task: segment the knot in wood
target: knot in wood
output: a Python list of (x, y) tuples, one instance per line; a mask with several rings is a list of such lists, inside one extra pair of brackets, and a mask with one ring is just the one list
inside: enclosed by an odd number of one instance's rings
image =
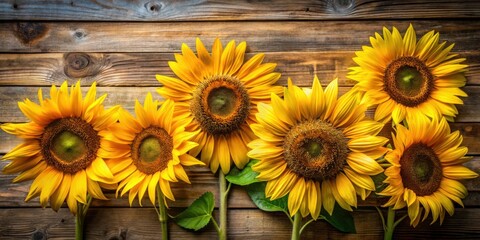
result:
[(101, 60), (95, 58), (88, 54), (84, 53), (69, 53), (64, 56), (64, 71), (67, 76), (73, 78), (82, 78), (95, 75), (99, 72)]
[(329, 0), (327, 4), (327, 11), (332, 13), (341, 14), (347, 14), (351, 13), (354, 9), (355, 5), (355, 0)]
[(81, 53), (72, 53), (67, 55), (67, 63), (69, 66), (71, 68), (75, 70), (81, 70), (87, 67), (89, 67), (88, 66), (90, 62), (90, 58), (87, 54)]
[(35, 240), (46, 240), (47, 238), (47, 237), (44, 231), (42, 230), (39, 230), (35, 231), (32, 235), (32, 239)]
[(30, 45), (35, 43), (46, 35), (48, 31), (48, 27), (44, 24), (43, 23), (29, 22), (19, 22), (14, 25), (14, 32), (17, 38), (24, 44), (28, 44)]
[(156, 1), (149, 1), (144, 5), (147, 11), (148, 12), (152, 14), (158, 14), (162, 8), (163, 6), (163, 4)]

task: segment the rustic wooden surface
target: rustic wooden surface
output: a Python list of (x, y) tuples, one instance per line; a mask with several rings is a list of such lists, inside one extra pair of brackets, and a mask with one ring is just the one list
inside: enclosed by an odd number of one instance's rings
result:
[[(265, 51), (265, 61), (278, 63), (277, 71), (283, 73), (279, 83), (285, 85), (288, 76), (301, 86), (309, 85), (316, 73), (324, 84), (337, 77), (344, 93), (354, 84), (346, 76), (347, 68), (353, 64), (354, 52), (369, 44), (368, 38), (384, 26), (396, 26), (403, 33), (411, 22), (420, 36), (431, 29), (439, 31), (441, 40), (456, 43), (454, 51), (467, 59), (469, 65), (468, 82), (464, 89), (469, 95), (463, 106), (459, 106), (459, 116), (450, 127), (460, 131), (473, 159), (467, 166), (480, 173), (480, 63), (480, 1), (376, 1), (353, 0), (293, 1), (282, 0), (272, 1), (167, 1), (154, 0), (120, 1), (35, 1), (2, 0), (0, 6), (0, 122), (25, 122), (25, 118), (18, 109), (16, 102), (29, 98), (35, 101), (37, 88), (61, 84), (65, 79), (72, 83), (80, 79), (84, 87), (97, 81), (99, 93), (107, 93), (106, 106), (121, 104), (131, 112), (135, 98), (142, 100), (147, 92), (154, 92), (159, 86), (154, 74), (172, 75), (167, 63), (180, 49), (182, 41), (194, 48), (195, 37), (200, 37), (209, 48), (215, 38), (219, 36), (224, 44), (230, 40), (247, 41), (247, 57)], [(37, 198), (25, 204), (24, 200), (30, 183), (13, 184), (11, 175), (0, 174), (0, 239), (72, 239), (74, 235), (74, 219), (65, 207), (57, 213), (40, 207)], [(110, 201), (95, 201), (87, 216), (86, 239), (160, 239), (160, 230), (154, 209), (145, 198), (143, 208), (136, 203), (130, 208), (126, 199), (115, 199), (113, 193), (108, 193)], [(281, 213), (266, 213), (256, 209), (243, 189), (234, 187), (229, 199), (229, 239), (289, 239), (291, 227), (287, 218)], [(463, 209), (458, 206), (453, 217), (447, 217), (443, 225), (423, 223), (416, 228), (409, 227), (407, 221), (400, 224), (396, 232), (397, 239), (449, 239), (453, 238), (472, 239), (480, 238), (480, 179), (464, 182), (470, 192)], [(379, 217), (373, 206), (383, 201), (372, 197), (359, 203), (359, 208), (354, 214), (358, 234), (342, 234), (321, 220), (306, 228), (303, 239), (381, 239), (383, 235)], [(178, 201), (170, 203), (172, 214), (179, 212), (205, 191), (217, 192), (216, 178), (206, 168), (196, 167), (188, 171), (193, 185), (173, 184), (173, 191)], [(171, 239), (215, 239), (216, 233), (212, 225), (199, 232), (186, 231), (171, 223), (170, 232)], [(18, 144), (20, 140), (0, 131), (0, 154), (4, 154)], [(381, 135), (389, 136), (390, 129), (386, 128)], [(0, 169), (8, 163), (0, 161)]]

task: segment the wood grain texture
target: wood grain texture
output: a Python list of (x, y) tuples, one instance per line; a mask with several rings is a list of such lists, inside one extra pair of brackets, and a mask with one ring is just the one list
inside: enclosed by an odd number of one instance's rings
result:
[[(405, 21), (393, 21), (380, 20), (376, 21), (279, 21), (211, 22), (150, 22), (146, 23), (130, 22), (18, 22), (0, 22), (0, 52), (16, 53), (39, 52), (179, 52), (182, 41), (190, 46), (194, 46), (196, 36), (201, 38), (207, 46), (211, 46), (215, 38), (220, 37), (225, 45), (228, 40), (247, 41), (249, 52), (310, 52), (342, 50), (354, 51), (360, 50), (362, 45), (369, 45), (369, 37), (373, 36), (375, 32), (381, 32), (383, 26), (390, 28), (395, 25), (403, 34), (411, 22)], [(418, 36), (422, 36), (426, 31), (435, 30), (440, 32), (441, 41), (447, 41), (457, 43), (453, 51), (462, 52), (477, 51), (480, 40), (480, 22), (460, 20), (456, 21), (424, 20), (413, 22)]]
[[(0, 54), (0, 86), (27, 85), (49, 86), (53, 84), (59, 85), (65, 80), (75, 81), (81, 78), (83, 82), (90, 83), (95, 81), (101, 86), (158, 86), (159, 82), (155, 78), (156, 74), (174, 76), (168, 65), (168, 61), (174, 61), (174, 54), (170, 53), (80, 53), (73, 52), (67, 53), (10, 54)], [(309, 84), (316, 74), (324, 85), (338, 77), (340, 86), (352, 86), (355, 82), (347, 78), (348, 68), (356, 65), (351, 58), (355, 56), (354, 51), (336, 51), (302, 52), (266, 52), (264, 62), (277, 63), (276, 71), (283, 74), (277, 84), (286, 85), (288, 76), (303, 87)], [(457, 52), (466, 59), (465, 63), (469, 65), (466, 75), (468, 85), (480, 85), (480, 51), (474, 50), (467, 52)], [(255, 53), (247, 53), (246, 59), (253, 57)]]
[(116, 1), (112, 2), (103, 0), (99, 1), (25, 1), (8, 0), (0, 2), (0, 20), (37, 20), (126, 21), (202, 21), (251, 20), (277, 20), (296, 19), (301, 20), (306, 19), (310, 20), (341, 19), (390, 19), (433, 18), (471, 18), (480, 17), (480, 12), (476, 11), (480, 8), (480, 3), (474, 0), (462, 1), (417, 1), (413, 0), (403, 1), (334, 0), (315, 1), (311, 0), (291, 1), (286, 0), (264, 1), (250, 1), (246, 0), (232, 1), (223, 0), (219, 1), (157, 0)]
[[(86, 216), (85, 231), (85, 239), (160, 239), (160, 228), (154, 208), (91, 208)], [(75, 225), (73, 216), (64, 207), (57, 213), (49, 209), (31, 208), (16, 209), (12, 208), (1, 208), (0, 213), (0, 238), (5, 240), (22, 239), (71, 239), (74, 234)], [(254, 239), (265, 240), (276, 239), (281, 240), (290, 238), (291, 225), (287, 217), (282, 213), (267, 213), (252, 209), (230, 209), (229, 214), (228, 231), (228, 239)], [(446, 218), (442, 226), (437, 223), (430, 225), (425, 221), (415, 228), (410, 227), (405, 220), (397, 227), (395, 237), (399, 239), (478, 239), (479, 225), (474, 223), (480, 220), (478, 211), (468, 209), (457, 209), (455, 215)], [(363, 208), (353, 212), (357, 234), (348, 234), (339, 232), (325, 222), (320, 220), (310, 224), (302, 235), (302, 239), (308, 240), (335, 239), (382, 239), (381, 221), (376, 210), (369, 208)], [(185, 230), (170, 221), (169, 229), (170, 239), (201, 239), (210, 240), (216, 234), (213, 225), (209, 224), (205, 229), (195, 232)], [(179, 209), (171, 209), (171, 213), (178, 213)], [(407, 213), (403, 211), (399, 211), (399, 216)], [(31, 221), (34, 215), (35, 221)], [(214, 214), (218, 215), (216, 209)]]

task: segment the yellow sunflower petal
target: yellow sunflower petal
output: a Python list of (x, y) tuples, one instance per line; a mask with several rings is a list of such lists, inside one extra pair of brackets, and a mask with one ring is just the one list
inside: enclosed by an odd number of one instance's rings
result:
[(289, 194), (288, 201), (288, 208), (291, 216), (293, 216), (296, 214), (300, 207), (305, 195), (306, 185), (305, 181), (303, 178), (299, 178), (297, 182)]
[(227, 141), (229, 148), (231, 156), (231, 160), (232, 158), (235, 165), (235, 166), (241, 169), (248, 163), (249, 159), (247, 155), (248, 149), (244, 142), (238, 134), (238, 133), (235, 132), (230, 135), (229, 141)]
[(375, 185), (373, 181), (370, 176), (362, 174), (360, 174), (348, 168), (345, 168), (344, 170), (345, 174), (352, 183), (361, 187), (362, 188), (373, 191), (375, 190)]
[(443, 170), (443, 175), (448, 178), (457, 180), (462, 179), (472, 179), (478, 177), (478, 174), (467, 168), (463, 166), (445, 166), (447, 167), (443, 167), (442, 172)]
[(59, 185), (55, 192), (51, 195), (50, 199), (50, 203), (51, 207), (54, 211), (58, 211), (62, 205), (66, 198), (69, 192), (71, 185), (71, 181), (72, 179), (70, 174), (63, 174), (63, 178), (61, 183)]
[(84, 170), (80, 170), (73, 175), (72, 182), (70, 190), (70, 194), (72, 194), (75, 199), (79, 202), (85, 204), (87, 203), (87, 198), (86, 200), (87, 194), (87, 175), (85, 171)]
[(266, 196), (271, 198), (271, 200), (274, 200), (280, 198), (284, 196), (290, 192), (297, 182), (298, 178), (295, 174), (289, 171), (287, 171), (277, 178), (267, 182), (266, 188), (265, 191)]
[(353, 152), (348, 155), (347, 162), (350, 167), (354, 170), (359, 173), (370, 175), (375, 175), (380, 173), (383, 172), (383, 169), (375, 160), (364, 154), (359, 152)]
[(145, 179), (139, 184), (136, 186), (140, 187), (138, 189), (138, 193), (139, 205), (142, 206), (142, 200), (145, 193), (146, 192), (150, 182), (152, 178), (152, 175), (146, 175)]
[(230, 151), (228, 148), (228, 144), (224, 136), (220, 135), (215, 142), (217, 149), (217, 150), (214, 154), (213, 160), (214, 160), (218, 161), (224, 174), (227, 174), (230, 170)]
[(55, 170), (51, 170), (48, 175), (48, 180), (46, 179), (43, 181), (42, 186), (42, 190), (40, 196), (40, 203), (44, 208), (48, 203), (48, 201), (51, 196), (57, 189), (61, 183), (63, 179), (63, 173), (59, 171)]
[(157, 186), (159, 186), (160, 174), (159, 172), (155, 172), (157, 173), (153, 174), (148, 186), (148, 195), (152, 205), (155, 205), (155, 201), (156, 197)]
[(165, 197), (173, 201), (175, 201), (175, 199), (170, 187), (170, 182), (161, 178), (160, 178), (159, 182), (160, 184), (160, 188)]
[(357, 205), (357, 200), (356, 193), (351, 181), (343, 173), (339, 173), (336, 177), (336, 187), (337, 189), (341, 189), (341, 191), (338, 191), (339, 195), (344, 199), (346, 203), (352, 206), (356, 207)]
[(335, 203), (335, 199), (333, 195), (333, 192), (332, 187), (330, 181), (326, 180), (327, 181), (322, 181), (321, 190), (322, 202), (325, 209), (328, 213), (330, 215), (332, 215)]

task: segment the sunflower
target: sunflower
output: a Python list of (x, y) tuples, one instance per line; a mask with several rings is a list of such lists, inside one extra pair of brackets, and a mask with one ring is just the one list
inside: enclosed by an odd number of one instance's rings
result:
[(246, 43), (242, 42), (236, 46), (235, 41), (229, 41), (224, 50), (219, 39), (214, 40), (212, 54), (208, 53), (202, 42), (197, 37), (196, 42), (197, 56), (186, 44), (182, 44), (182, 54), (175, 54), (175, 61), (169, 62), (169, 66), (178, 78), (159, 75), (155, 77), (164, 86), (157, 90), (161, 95), (178, 103), (178, 107), (181, 115), (188, 119), (190, 123), (186, 129), (190, 131), (201, 131), (192, 139), (200, 145), (190, 151), (191, 156), (196, 156), (201, 152), (200, 159), (210, 166), (212, 172), (217, 172), (219, 165), (225, 174), (230, 171), (231, 161), (239, 168), (243, 168), (249, 160), (246, 154), (248, 150), (246, 144), (255, 138), (248, 124), (256, 122), (254, 117), (257, 110), (256, 103), (268, 101), (271, 92), (279, 94), (283, 91), (281, 86), (271, 86), (279, 79), (280, 74), (273, 71), (277, 64), (270, 63), (262, 63), (265, 54), (257, 54), (244, 63)]
[(444, 115), (451, 122), (458, 112), (455, 104), (464, 104), (460, 97), (467, 97), (466, 93), (459, 89), (467, 83), (464, 74), (468, 65), (462, 64), (465, 58), (457, 58), (457, 54), (450, 54), (454, 44), (446, 46), (446, 42), (439, 43), (439, 34), (432, 30), (426, 34), (417, 42), (415, 31), (412, 25), (410, 25), (403, 38), (395, 27), (391, 33), (387, 28), (383, 28), (383, 38), (377, 33), (370, 40), (372, 47), (364, 46), (362, 51), (358, 51), (354, 60), (359, 66), (350, 68), (349, 78), (358, 82), (354, 88), (365, 94), (365, 101), (377, 106), (374, 116), (374, 120), (388, 122), (391, 118), (396, 123), (402, 122), (406, 116), (420, 114), (431, 117)]
[(374, 160), (385, 154), (386, 150), (383, 146), (389, 139), (377, 136), (384, 124), (365, 118), (365, 106), (359, 104), (360, 100), (358, 95), (349, 92), (337, 99), (338, 89), (337, 80), (332, 81), (324, 91), (316, 76), (312, 88), (303, 90), (293, 85), (290, 79), (284, 91), (284, 101), (275, 94), (271, 94), (271, 105), (262, 103), (258, 105), (259, 111), (256, 115), (258, 123), (251, 125), (252, 130), (259, 138), (249, 143), (248, 147), (253, 149), (247, 153), (249, 157), (261, 160), (252, 167), (254, 171), (259, 172), (258, 179), (267, 182), (265, 192), (272, 200), (280, 198), (288, 194), (288, 208), (291, 215), (295, 215), (299, 210), (304, 218), (310, 213), (314, 219), (318, 218), (322, 206), (331, 215), (336, 201), (343, 208), (351, 211), (352, 207), (357, 207), (357, 193), (364, 200), (375, 187), (374, 183), (370, 176), (381, 173), (384, 169)]
[(136, 118), (132, 117), (129, 112), (123, 109), (119, 110), (119, 123), (110, 127), (110, 134), (105, 137), (108, 154), (113, 158), (106, 162), (111, 167), (115, 181), (119, 182), (117, 193), (121, 190), (121, 196), (128, 192), (130, 205), (137, 195), (140, 203), (146, 191), (152, 203), (154, 205), (158, 186), (161, 190), (163, 195), (171, 200), (175, 200), (170, 187), (170, 182), (176, 182), (180, 179), (185, 182), (190, 183), (183, 166), (203, 165), (203, 163), (186, 153), (198, 145), (190, 140), (198, 132), (188, 132), (184, 130), (189, 120), (181, 117), (174, 110), (175, 106), (173, 101), (169, 100), (160, 105), (159, 100), (152, 100), (152, 95), (148, 93), (142, 106), (137, 100), (135, 104)]
[(22, 138), (23, 142), (1, 158), (5, 160), (12, 160), (9, 164), (3, 168), (3, 172), (10, 174), (22, 172), (12, 182), (19, 182), (33, 179), (26, 201), (38, 196), (43, 207), (50, 201), (51, 208), (58, 211), (65, 199), (70, 210), (73, 214), (77, 214), (77, 202), (87, 204), (87, 194), (98, 199), (106, 199), (100, 187), (109, 187), (113, 183), (113, 176), (103, 158), (105, 154), (103, 136), (109, 126), (117, 121), (118, 106), (105, 110), (102, 104), (106, 95), (96, 99), (96, 82), (92, 85), (83, 99), (79, 82), (69, 90), (65, 81), (58, 90), (54, 85), (50, 90), (50, 99), (44, 99), (40, 88), (38, 92), (39, 105), (27, 99), (19, 103), (19, 108), (31, 122), (24, 123), (8, 123), (1, 126), (4, 131)]
[[(393, 139), (395, 149), (384, 156), (392, 166), (388, 167), (385, 171), (387, 187), (379, 194), (391, 197), (384, 206), (391, 206), (395, 209), (400, 209), (407, 206), (411, 225), (416, 226), (420, 221), (424, 221), (431, 211), (434, 223), (439, 217), (442, 224), (446, 212), (452, 216), (454, 212), (453, 201), (463, 206), (461, 199), (466, 197), (468, 191), (458, 180), (475, 178), (479, 175), (462, 165), (472, 158), (464, 156), (468, 151), (467, 147), (461, 146), (462, 138), (458, 130), (452, 133), (445, 118), (435, 118), (431, 120), (421, 116), (407, 118), (408, 128), (401, 125), (396, 125), (396, 134)], [(422, 210), (426, 210), (423, 219), (421, 219)]]

